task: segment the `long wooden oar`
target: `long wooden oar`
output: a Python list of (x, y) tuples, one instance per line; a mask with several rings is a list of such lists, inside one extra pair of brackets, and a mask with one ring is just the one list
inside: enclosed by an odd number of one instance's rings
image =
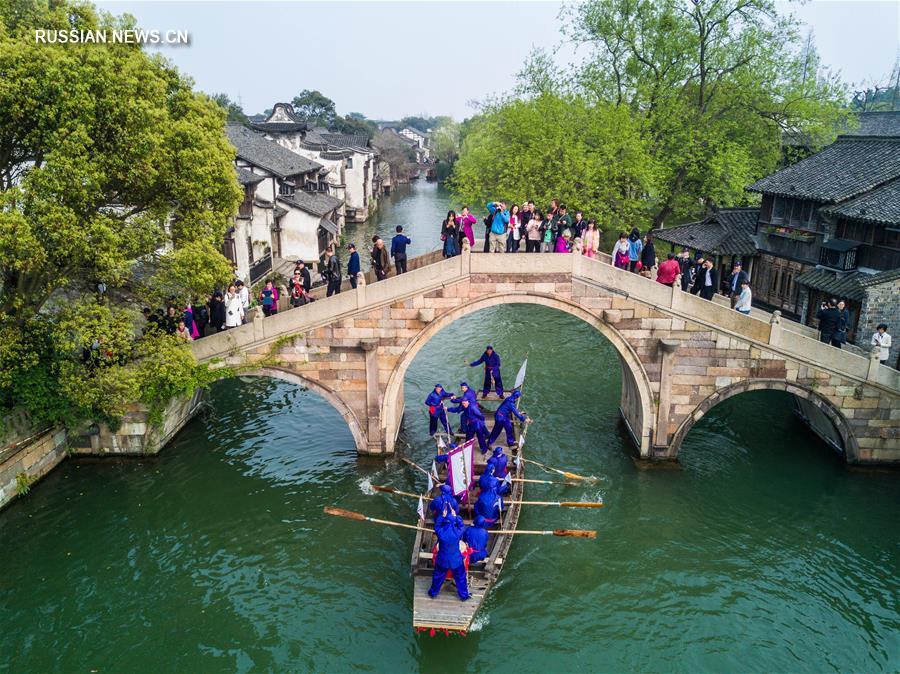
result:
[(518, 457), (523, 461), (533, 464), (548, 472), (556, 473), (568, 478), (595, 483), (599, 480), (593, 476), (583, 476), (570, 472), (550, 467), (533, 460), (522, 457)]
[(408, 458), (404, 457), (401, 457), (401, 461), (413, 467), (427, 475), (430, 475), (434, 481), (435, 485), (439, 485), (444, 484), (438, 480), (436, 475), (435, 475), (428, 470), (419, 465)]
[[(433, 532), (429, 528), (370, 517), (359, 513), (339, 508), (326, 506), (323, 510), (325, 514), (342, 517), (359, 521), (366, 521), (386, 525), (428, 532)], [(550, 535), (564, 537), (596, 538), (596, 530), (557, 529), (555, 530), (499, 530), (489, 532), (496, 534), (515, 535), (519, 534), (540, 535)]]
[[(541, 501), (508, 500), (503, 499), (505, 504), (536, 505), (552, 506), (571, 507), (597, 508), (605, 506), (603, 502), (575, 502)], [(419, 498), (420, 495), (408, 492), (402, 491), (392, 487), (386, 486), (370, 485), (373, 490), (400, 496), (412, 498)], [(433, 500), (431, 497), (422, 497), (427, 501)]]

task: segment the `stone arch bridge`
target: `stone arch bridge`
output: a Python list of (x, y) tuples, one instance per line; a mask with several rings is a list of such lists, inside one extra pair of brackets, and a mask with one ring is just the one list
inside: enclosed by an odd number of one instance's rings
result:
[(410, 272), (262, 319), (259, 315), (247, 324), (193, 343), (194, 354), (200, 361), (239, 366), (244, 374), (276, 377), (307, 385), (335, 406), (348, 423), (360, 454), (392, 454), (404, 411), (404, 374), (419, 350), (437, 332), (462, 316), (498, 304), (523, 303), (545, 305), (579, 318), (599, 330), (615, 347), (623, 370), (620, 412), (642, 459), (675, 458), (690, 428), (717, 403), (741, 392), (758, 389), (776, 389), (794, 393), (809, 424), (852, 463), (900, 463), (900, 374), (871, 358), (830, 347), (809, 336), (808, 329), (756, 311), (751, 317), (614, 267), (602, 260), (560, 254), (500, 255), (467, 252), (444, 261), (435, 252), (411, 260)]

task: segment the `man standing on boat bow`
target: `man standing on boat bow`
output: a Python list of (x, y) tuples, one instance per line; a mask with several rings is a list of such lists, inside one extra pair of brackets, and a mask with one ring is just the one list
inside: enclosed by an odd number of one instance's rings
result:
[(485, 350), (479, 359), (468, 364), (471, 368), (483, 364), (484, 366), (484, 380), (483, 384), (482, 397), (485, 399), (492, 389), (492, 379), (498, 397), (502, 399), (504, 393), (500, 370), (501, 361), (499, 356), (493, 349), (492, 345), (487, 345)]

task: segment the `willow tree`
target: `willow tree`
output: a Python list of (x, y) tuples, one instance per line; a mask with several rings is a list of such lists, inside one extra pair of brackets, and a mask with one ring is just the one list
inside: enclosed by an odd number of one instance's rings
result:
[(648, 148), (628, 110), (601, 102), (590, 104), (582, 97), (562, 97), (546, 91), (528, 100), (514, 99), (495, 103), (483, 109), (482, 113), (468, 122), (460, 156), (454, 167), (451, 185), (456, 194), (464, 200), (477, 203), (495, 199), (513, 203), (531, 199), (542, 209), (554, 198), (597, 218), (602, 229), (617, 228), (637, 224), (646, 194), (654, 189), (655, 179), (653, 163)]
[(660, 188), (651, 205), (654, 225), (661, 225), (674, 213), (691, 214), (711, 203), (738, 205), (748, 198), (743, 186), (773, 170), (780, 159), (782, 133), (800, 134), (813, 144), (829, 141), (844, 121), (846, 92), (837, 79), (820, 66), (811, 39), (802, 39), (796, 19), (778, 13), (772, 0), (588, 0), (565, 11), (568, 36), (589, 50), (589, 57), (566, 83), (591, 98), (629, 109), (639, 121), (660, 171)]
[(190, 358), (164, 340), (137, 340), (140, 302), (158, 301), (175, 291), (178, 302), (207, 291), (230, 274), (230, 266), (217, 249), (241, 197), (233, 169), (234, 152), (224, 133), (224, 113), (162, 58), (148, 56), (139, 46), (124, 44), (41, 44), (35, 42), (34, 29), (110, 30), (134, 27), (131, 17), (116, 18), (79, 3), (18, 0), (0, 15), (0, 218), (0, 408), (25, 407), (39, 421), (111, 420), (137, 399), (156, 400), (194, 377)]

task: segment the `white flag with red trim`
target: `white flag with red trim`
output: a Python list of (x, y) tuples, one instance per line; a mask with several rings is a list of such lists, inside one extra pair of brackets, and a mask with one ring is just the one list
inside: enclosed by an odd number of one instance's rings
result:
[(422, 497), (420, 495), (418, 502), (417, 512), (421, 520), (425, 520), (425, 515), (424, 502)]

